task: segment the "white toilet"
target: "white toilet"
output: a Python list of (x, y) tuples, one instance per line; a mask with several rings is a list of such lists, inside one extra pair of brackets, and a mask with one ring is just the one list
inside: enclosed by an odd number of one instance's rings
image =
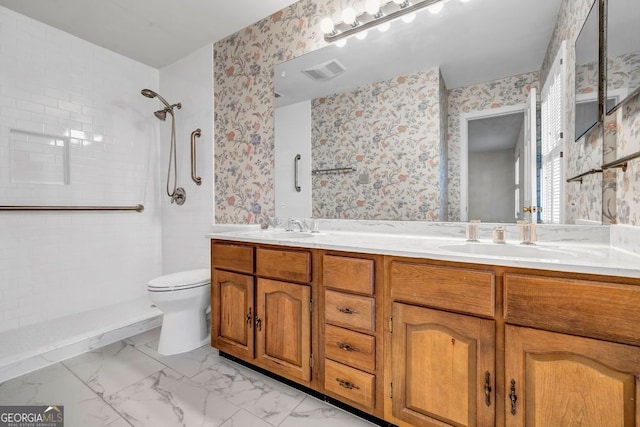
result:
[(151, 301), (164, 313), (159, 342), (157, 352), (163, 355), (171, 355), (186, 352), (204, 345), (208, 342), (208, 326), (206, 313), (210, 305), (210, 270), (205, 268), (180, 272), (159, 277), (148, 282), (148, 289)]

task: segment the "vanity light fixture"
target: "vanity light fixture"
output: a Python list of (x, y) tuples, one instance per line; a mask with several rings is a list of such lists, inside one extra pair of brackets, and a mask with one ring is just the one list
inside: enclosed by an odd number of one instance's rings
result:
[(365, 4), (365, 11), (359, 14), (351, 6), (344, 9), (341, 15), (343, 21), (334, 23), (331, 18), (324, 18), (320, 24), (321, 30), (325, 34), (324, 39), (330, 43), (335, 42), (339, 46), (344, 46), (348, 37), (358, 34), (360, 39), (366, 37), (361, 34), (376, 26), (382, 32), (388, 29), (391, 21), (401, 18), (408, 23), (413, 21), (416, 12), (426, 8), (433, 14), (440, 13), (446, 0), (381, 0), (367, 0)]

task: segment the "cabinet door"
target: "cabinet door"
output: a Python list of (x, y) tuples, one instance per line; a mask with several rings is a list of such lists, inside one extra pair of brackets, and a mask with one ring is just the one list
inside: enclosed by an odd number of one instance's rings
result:
[(393, 416), (416, 426), (494, 426), (495, 412), (494, 398), (495, 342), (495, 326), (493, 321), (398, 303), (393, 303), (392, 360), (392, 377), (393, 385), (392, 408)]
[(506, 353), (505, 390), (506, 426), (567, 426), (596, 427), (619, 426), (629, 427), (640, 425), (640, 348), (632, 346), (514, 326), (506, 326)]
[(310, 305), (311, 291), (309, 286), (258, 278), (257, 284), (256, 319), (256, 359), (260, 365), (285, 377), (307, 382), (311, 380), (311, 367), (310, 363), (311, 349), (311, 326)]
[(214, 269), (211, 295), (212, 319), (212, 345), (217, 348), (230, 354), (246, 359), (254, 359), (254, 338), (253, 327), (254, 305), (254, 280), (251, 276)]

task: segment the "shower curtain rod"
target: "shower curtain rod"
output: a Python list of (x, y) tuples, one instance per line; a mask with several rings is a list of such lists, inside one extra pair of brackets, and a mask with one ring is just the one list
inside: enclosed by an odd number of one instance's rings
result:
[(0, 211), (131, 211), (142, 212), (144, 208), (143, 204), (138, 204), (135, 206), (29, 206), (23, 205), (24, 206), (15, 205), (17, 206), (0, 205)]

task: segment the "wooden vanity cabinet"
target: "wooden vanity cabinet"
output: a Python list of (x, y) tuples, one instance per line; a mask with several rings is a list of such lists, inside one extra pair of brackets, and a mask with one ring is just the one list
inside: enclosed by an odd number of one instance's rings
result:
[(254, 313), (254, 279), (252, 275), (254, 268), (254, 248), (246, 245), (239, 245), (211, 242), (211, 265), (212, 269), (211, 286), (211, 302), (212, 316), (211, 339), (212, 345), (221, 350), (243, 359), (252, 359), (254, 355), (253, 317)]
[(321, 258), (322, 297), (320, 337), (323, 366), (323, 388), (325, 393), (347, 403), (352, 406), (381, 418), (383, 414), (383, 359), (382, 336), (383, 332), (382, 297), (383, 288), (382, 257), (369, 255), (334, 252), (323, 252)]
[(465, 268), (449, 268), (395, 260), (390, 263), (391, 329), (390, 391), (391, 401), (389, 417), (399, 424), (415, 426), (492, 426), (495, 422), (495, 375), (496, 321), (490, 318), (494, 315), (495, 278), (493, 273)]
[(587, 427), (619, 426), (630, 427), (640, 425), (640, 332), (637, 321), (640, 310), (640, 286), (601, 281), (513, 274), (504, 276), (505, 312), (507, 323), (505, 337), (505, 426), (551, 426), (578, 425)]
[(640, 425), (640, 347), (528, 328), (507, 325), (506, 329), (505, 414), (506, 426), (572, 426), (595, 427), (619, 426), (632, 427)]
[(344, 402), (353, 407), (400, 426), (508, 426), (609, 426), (640, 427), (640, 279), (620, 278), (377, 255), (212, 241), (212, 345), (234, 356)]
[(212, 241), (212, 346), (289, 379), (308, 385), (311, 380), (311, 256), (310, 251), (265, 248), (224, 243)]

